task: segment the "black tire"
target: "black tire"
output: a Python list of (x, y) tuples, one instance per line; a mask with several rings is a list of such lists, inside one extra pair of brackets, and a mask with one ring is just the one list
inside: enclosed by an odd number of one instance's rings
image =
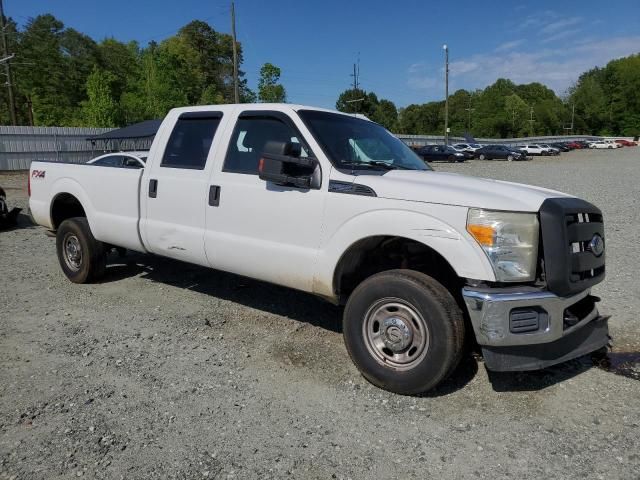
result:
[(479, 160), (485, 161), (484, 160), (488, 159), (485, 154), (480, 154), (479, 156)]
[(57, 230), (56, 239), (56, 246), (59, 263), (66, 277), (74, 283), (90, 283), (99, 280), (104, 274), (106, 267), (106, 251), (103, 243), (94, 238), (86, 218), (82, 217), (75, 217), (63, 221)]
[[(395, 393), (409, 395), (425, 392), (437, 386), (453, 372), (463, 353), (465, 329), (462, 312), (451, 294), (439, 283), (431, 277), (419, 272), (404, 269), (387, 271), (372, 276), (361, 283), (350, 296), (344, 311), (343, 332), (346, 347), (354, 363), (366, 379), (376, 386)], [(412, 342), (419, 337), (424, 338), (422, 350), (416, 349), (414, 357), (410, 356), (414, 347), (403, 333), (410, 329)], [(409, 363), (403, 364), (394, 362), (394, 357), (407, 356)], [(386, 322), (385, 334), (378, 334), (374, 328), (377, 320), (378, 332)], [(396, 353), (387, 347), (389, 341), (398, 341), (394, 346)], [(371, 335), (378, 335), (377, 340), (383, 347), (375, 345)], [(381, 312), (390, 317), (376, 316), (376, 312)], [(413, 315), (406, 315), (405, 309), (412, 311)], [(399, 318), (402, 328), (396, 327)]]
[(448, 160), (450, 163), (454, 163), (455, 161), (456, 160), (454, 155), (450, 155), (448, 156)]

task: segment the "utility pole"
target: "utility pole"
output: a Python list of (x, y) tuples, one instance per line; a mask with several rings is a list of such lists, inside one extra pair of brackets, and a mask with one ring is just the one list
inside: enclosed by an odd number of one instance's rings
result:
[(238, 69), (237, 45), (236, 34), (235, 7), (233, 0), (231, 4), (232, 36), (233, 44), (233, 70), (234, 92), (234, 98), (236, 104), (240, 103), (239, 94)]
[(443, 48), (445, 52), (445, 125), (444, 144), (448, 146), (449, 132), (448, 122), (449, 108), (449, 96), (448, 92), (449, 74), (449, 53), (448, 46), (445, 44)]
[[(354, 78), (353, 79), (352, 89), (354, 90), (354, 93), (358, 93), (359, 87), (359, 73), (360, 63), (359, 52), (357, 62), (353, 64), (353, 74), (349, 75)], [(357, 115), (359, 102), (363, 101), (364, 97), (357, 99), (347, 100), (346, 103), (353, 103), (355, 111), (354, 114)]]
[(11, 125), (17, 125), (15, 104), (12, 73), (11, 71), (10, 60), (14, 55), (9, 56), (6, 37), (6, 25), (2, 0), (0, 0), (0, 22), (2, 46), (5, 61), (3, 62), (7, 79), (7, 85)]
[(359, 86), (359, 78), (360, 58), (360, 54), (358, 53), (357, 63), (353, 63), (353, 74), (349, 75), (353, 77), (353, 88), (354, 90), (358, 90)]
[(534, 108), (532, 105), (530, 108), (530, 121), (529, 119), (530, 127), (530, 136), (533, 136), (533, 124), (535, 121), (533, 117), (534, 112)]

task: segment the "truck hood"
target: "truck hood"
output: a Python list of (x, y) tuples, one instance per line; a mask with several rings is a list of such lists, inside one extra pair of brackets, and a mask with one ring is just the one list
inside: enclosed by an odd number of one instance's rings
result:
[(510, 182), (472, 177), (459, 174), (429, 171), (414, 171), (392, 170), (379, 176), (371, 175), (361, 175), (356, 177), (355, 182), (372, 188), (379, 197), (401, 200), (414, 201), (490, 209), (529, 212), (536, 212), (546, 198), (571, 197), (566, 194), (545, 188)]

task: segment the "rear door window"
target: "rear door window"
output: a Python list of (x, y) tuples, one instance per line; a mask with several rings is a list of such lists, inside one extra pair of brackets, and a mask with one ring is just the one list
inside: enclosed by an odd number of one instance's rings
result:
[(161, 163), (161, 167), (204, 170), (211, 144), (222, 117), (220, 112), (191, 112), (180, 116), (175, 125), (168, 142)]

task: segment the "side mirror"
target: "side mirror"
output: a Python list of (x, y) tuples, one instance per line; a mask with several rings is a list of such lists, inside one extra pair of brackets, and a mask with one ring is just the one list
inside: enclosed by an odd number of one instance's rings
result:
[(319, 162), (314, 158), (301, 158), (301, 146), (299, 143), (270, 141), (266, 145), (259, 162), (258, 169), (259, 179), (272, 182), (278, 185), (289, 186), (305, 189), (319, 189), (321, 185), (321, 172)]

